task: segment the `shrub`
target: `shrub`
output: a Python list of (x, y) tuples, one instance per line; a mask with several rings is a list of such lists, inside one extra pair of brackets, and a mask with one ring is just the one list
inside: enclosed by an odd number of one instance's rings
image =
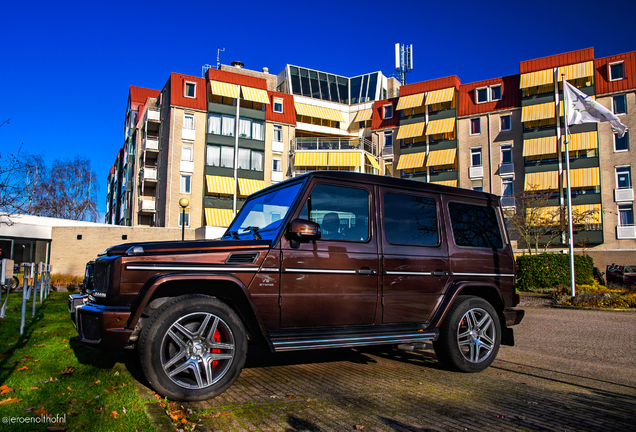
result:
[(79, 288), (84, 278), (73, 275), (57, 273), (51, 275), (51, 283), (53, 287), (57, 287), (58, 284), (66, 287), (69, 292), (79, 291)]
[[(569, 255), (556, 253), (543, 253), (536, 255), (526, 255), (518, 257), (516, 261), (517, 280), (516, 283), (518, 291), (527, 291), (544, 288), (551, 288), (559, 285), (570, 286), (570, 278)], [(584, 284), (589, 285), (593, 283), (593, 260), (590, 256), (584, 255), (574, 255), (575, 277), (575, 283), (582, 285)]]

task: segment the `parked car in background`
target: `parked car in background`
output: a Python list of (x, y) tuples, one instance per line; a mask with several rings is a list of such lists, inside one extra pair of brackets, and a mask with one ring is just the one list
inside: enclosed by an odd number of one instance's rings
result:
[(618, 265), (612, 264), (607, 266), (605, 275), (606, 279), (608, 285), (613, 283), (619, 285), (636, 285), (636, 265)]
[(205, 400), (222, 393), (237, 379), (245, 361), (248, 341), (261, 344), (274, 352), (342, 347), (432, 343), (440, 362), (462, 372), (481, 372), (493, 362), (501, 344), (514, 345), (513, 326), (521, 322), (524, 312), (514, 308), (520, 301), (515, 289), (515, 263), (498, 195), (389, 177), (346, 172), (317, 171), (272, 186), (249, 196), (222, 239), (128, 244), (112, 247), (94, 261), (92, 285), (84, 295), (69, 296), (69, 311), (84, 344), (108, 350), (135, 348), (147, 380), (157, 392), (174, 400)]

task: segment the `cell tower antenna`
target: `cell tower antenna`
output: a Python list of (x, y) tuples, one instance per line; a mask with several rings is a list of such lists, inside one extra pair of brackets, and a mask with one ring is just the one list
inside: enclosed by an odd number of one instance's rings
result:
[(395, 46), (395, 65), (396, 71), (400, 76), (400, 80), (402, 85), (406, 85), (406, 73), (412, 71), (413, 67), (413, 44), (407, 45), (396, 43)]
[(220, 69), (220, 52), (224, 52), (225, 51), (225, 47), (222, 48), (218, 47), (217, 52), (217, 69)]

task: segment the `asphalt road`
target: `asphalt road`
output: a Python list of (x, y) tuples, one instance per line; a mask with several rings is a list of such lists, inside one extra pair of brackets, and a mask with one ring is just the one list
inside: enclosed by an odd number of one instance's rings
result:
[(526, 318), (516, 329), (516, 347), (502, 347), (497, 359), (489, 369), (479, 374), (465, 374), (448, 371), (438, 365), (433, 351), (409, 352), (387, 349), (344, 349), (275, 354), (252, 349), (245, 368), (235, 385), (216, 399), (188, 405), (195, 412), (189, 419), (197, 421), (199, 430), (230, 431), (342, 431), (353, 430), (378, 431), (627, 431), (636, 429), (636, 313), (562, 309), (536, 307), (526, 309)]

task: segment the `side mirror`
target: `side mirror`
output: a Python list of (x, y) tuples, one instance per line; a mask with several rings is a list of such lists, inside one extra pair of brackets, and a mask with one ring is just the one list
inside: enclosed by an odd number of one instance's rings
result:
[(292, 243), (292, 247), (298, 247), (293, 244), (296, 243), (306, 243), (313, 240), (317, 240), (321, 238), (321, 232), (320, 225), (314, 222), (302, 219), (295, 219), (290, 222), (285, 235)]

